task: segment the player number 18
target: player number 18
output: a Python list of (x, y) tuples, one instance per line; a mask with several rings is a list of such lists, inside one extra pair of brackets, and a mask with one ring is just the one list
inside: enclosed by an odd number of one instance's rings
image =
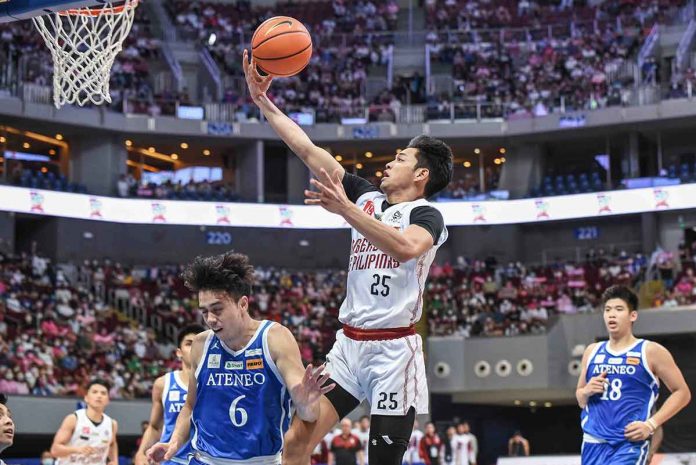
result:
[(609, 400), (616, 401), (620, 399), (622, 394), (621, 391), (622, 384), (622, 380), (618, 378), (614, 378), (609, 384), (609, 388), (605, 390), (601, 398), (603, 400)]

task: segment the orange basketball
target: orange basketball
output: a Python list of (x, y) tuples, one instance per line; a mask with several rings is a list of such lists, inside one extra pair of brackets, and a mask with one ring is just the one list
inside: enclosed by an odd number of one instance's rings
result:
[(312, 54), (312, 43), (310, 34), (301, 22), (291, 17), (283, 16), (279, 16), (268, 19), (256, 29), (251, 41), (252, 55), (260, 69), (267, 74), (280, 77), (288, 77), (297, 74), (305, 68), (309, 62)]

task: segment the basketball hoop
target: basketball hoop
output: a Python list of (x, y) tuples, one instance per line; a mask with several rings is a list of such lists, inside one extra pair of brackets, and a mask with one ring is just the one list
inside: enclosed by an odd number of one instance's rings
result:
[(54, 105), (58, 108), (66, 104), (76, 104), (82, 106), (89, 102), (99, 105), (111, 101), (109, 87), (110, 73), (115, 57), (122, 49), (122, 43), (130, 31), (134, 18), (134, 12), (139, 0), (127, 0), (117, 5), (106, 2), (103, 7), (71, 9), (34, 18), (33, 21), (51, 52), (54, 63), (53, 94)]

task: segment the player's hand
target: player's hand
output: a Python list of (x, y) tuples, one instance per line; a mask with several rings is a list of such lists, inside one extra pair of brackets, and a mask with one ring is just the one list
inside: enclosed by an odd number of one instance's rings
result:
[(96, 451), (97, 450), (93, 447), (89, 446), (82, 446), (78, 448), (78, 454), (81, 455), (90, 455), (95, 453)]
[(328, 211), (337, 214), (342, 214), (343, 210), (353, 204), (348, 198), (342, 183), (339, 169), (334, 170), (333, 175), (330, 175), (323, 167), (320, 171), (321, 181), (314, 178), (309, 182), (319, 190), (317, 191), (304, 190), (306, 199), (304, 203), (308, 205), (320, 205)]
[(164, 461), (168, 461), (175, 455), (179, 448), (172, 442), (168, 443), (160, 443), (162, 442), (154, 444), (147, 452), (146, 455), (149, 461), (155, 463), (160, 463)]
[(324, 385), (331, 375), (325, 371), (325, 365), (322, 365), (315, 369), (310, 363), (306, 369), (302, 381), (298, 384), (291, 388), (290, 393), (299, 416), (302, 420), (310, 422), (317, 420), (319, 412), (319, 400), (321, 396), (331, 391), (336, 386), (334, 382), (325, 386)]
[(607, 373), (603, 372), (596, 376), (591, 378), (584, 388), (586, 394), (589, 397), (596, 394), (602, 394), (608, 388)]
[(643, 441), (649, 438), (652, 432), (651, 428), (646, 422), (640, 421), (634, 421), (627, 425), (624, 431), (624, 435), (627, 440), (633, 442), (638, 442)]
[(260, 75), (257, 69), (253, 56), (249, 62), (248, 51), (245, 49), (243, 53), (243, 68), (246, 81), (252, 100), (257, 104), (259, 103), (261, 98), (265, 97), (268, 90), (271, 84), (273, 78), (272, 74), (264, 77)]
[(149, 461), (147, 457), (144, 453), (139, 452), (135, 454), (134, 461), (134, 465), (149, 465)]

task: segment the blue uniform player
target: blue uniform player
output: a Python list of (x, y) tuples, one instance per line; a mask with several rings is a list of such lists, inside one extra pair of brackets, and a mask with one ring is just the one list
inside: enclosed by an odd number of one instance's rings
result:
[[(153, 385), (152, 398), (152, 407), (148, 426), (144, 433), (139, 447), (135, 457), (135, 465), (149, 465), (145, 452), (153, 445), (158, 442), (168, 442), (173, 432), (179, 413), (185, 402), (187, 397), (189, 379), (191, 372), (191, 348), (196, 335), (204, 331), (204, 326), (193, 324), (180, 329), (178, 336), (178, 344), (176, 352), (177, 357), (181, 362), (181, 369), (169, 372), (157, 379)], [(190, 442), (186, 442), (166, 465), (183, 464), (188, 464), (191, 451)]]
[(188, 440), (190, 433), (192, 452), (191, 465), (234, 465), (246, 463), (257, 465), (279, 465), (286, 431), (293, 413), (304, 421), (313, 422), (319, 417), (320, 396), (334, 388), (335, 384), (324, 385), (329, 378), (323, 367), (303, 367), (298, 346), (292, 333), (280, 324), (252, 319), (248, 312), (254, 272), (245, 254), (228, 253), (208, 258), (198, 257), (184, 272), (185, 285), (198, 294), (199, 308), (210, 329), (196, 336), (191, 350), (192, 374), (189, 381), (188, 394), (170, 441), (157, 443), (146, 454), (154, 463), (170, 460)]
[[(690, 392), (682, 374), (668, 350), (654, 342), (637, 338), (633, 335), (632, 326), (637, 319), (638, 298), (629, 288), (622, 286), (612, 286), (602, 295), (604, 322), (609, 334), (609, 340), (589, 345), (583, 354), (582, 369), (576, 392), (578, 403), (582, 409), (581, 424), (583, 430), (582, 465), (643, 465), (647, 463), (651, 437), (658, 428), (687, 405), (690, 400)], [(655, 415), (650, 415), (658, 395), (660, 380), (672, 392)]]

